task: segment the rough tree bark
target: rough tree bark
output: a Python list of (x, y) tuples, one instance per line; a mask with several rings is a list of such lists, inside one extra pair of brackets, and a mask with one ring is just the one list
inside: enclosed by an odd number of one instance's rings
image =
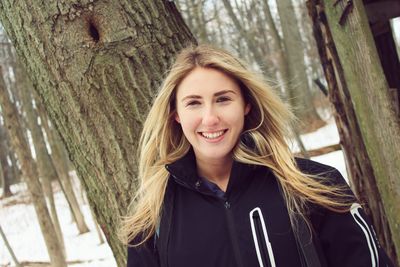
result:
[(38, 176), (37, 170), (32, 157), (30, 153), (30, 149), (24, 135), (19, 121), (17, 108), (13, 104), (10, 99), (4, 82), (1, 67), (0, 68), (0, 104), (2, 108), (4, 121), (11, 138), (12, 145), (18, 156), (25, 179), (32, 199), (39, 223), (47, 248), (52, 266), (57, 267), (67, 267), (61, 247), (58, 241), (57, 235), (47, 208), (44, 196)]
[(135, 190), (137, 167), (136, 152), (140, 131), (153, 97), (173, 59), (175, 54), (183, 47), (195, 41), (172, 2), (159, 0), (143, 1), (80, 0), (64, 1), (51, 0), (47, 1), (23, 1), (1, 0), (0, 5), (0, 18), (39, 94), (53, 123), (59, 131), (70, 157), (85, 188), (91, 205), (110, 245), (119, 266), (124, 266), (126, 261), (126, 249), (118, 240), (116, 234), (119, 216), (126, 213), (128, 204)]
[(337, 112), (335, 116), (348, 165), (353, 188), (362, 200), (368, 202), (367, 210), (371, 217), (380, 241), (394, 262), (398, 267), (400, 251), (400, 205), (400, 168), (400, 126), (388, 94), (388, 88), (375, 47), (363, 6), (362, 1), (354, 1), (350, 12), (344, 11), (344, 2), (334, 6), (334, 1), (308, 0), (308, 9), (313, 22), (314, 34), (318, 44), (318, 49), (330, 90), (329, 95), (336, 108)]

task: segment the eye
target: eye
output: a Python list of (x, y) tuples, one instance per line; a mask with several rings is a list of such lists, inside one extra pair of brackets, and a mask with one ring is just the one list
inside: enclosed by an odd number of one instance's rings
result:
[(228, 97), (226, 96), (222, 96), (218, 98), (217, 98), (216, 102), (226, 102), (232, 100)]
[(194, 101), (190, 101), (186, 103), (186, 107), (191, 106), (195, 106), (200, 104), (200, 102), (196, 100), (192, 100)]

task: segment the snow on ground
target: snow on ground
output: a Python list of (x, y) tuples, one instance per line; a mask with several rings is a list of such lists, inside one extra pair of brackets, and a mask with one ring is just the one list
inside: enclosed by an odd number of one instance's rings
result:
[[(29, 201), (29, 196), (25, 186), (21, 183), (10, 188), (14, 192), (18, 192), (17, 195), (0, 201), (0, 224), (5, 234), (19, 261), (40, 262), (49, 262), (49, 258), (36, 216), (33, 206)], [(107, 243), (99, 245), (99, 240), (91, 213), (88, 205), (81, 200), (81, 208), (84, 214), (86, 222), (91, 232), (80, 235), (74, 223), (72, 223), (68, 205), (65, 198), (58, 187), (56, 188), (55, 199), (59, 217), (65, 241), (68, 266), (79, 267), (112, 267), (117, 266), (113, 257), (112, 252)], [(2, 239), (0, 237), (0, 267), (14, 266), (14, 263)], [(8, 205), (13, 202), (18, 204)]]
[[(332, 118), (326, 126), (321, 128), (314, 132), (300, 136), (305, 146), (306, 150), (309, 150), (324, 147), (330, 145), (338, 144), (340, 140), (336, 125)], [(343, 152), (340, 150), (316, 157), (312, 157), (311, 159), (330, 166), (337, 168), (345, 179), (347, 180), (347, 173), (344, 159)]]
[[(19, 184), (12, 187), (13, 192), (18, 192), (16, 196), (0, 201), (0, 224), (8, 239), (19, 261), (45, 261), (49, 261), (44, 241), (39, 228), (33, 206), (29, 202), (29, 198), (26, 188), (23, 184)], [(56, 188), (55, 198), (66, 246), (67, 258), (70, 267), (112, 267), (117, 266), (110, 248), (107, 243), (99, 245), (99, 240), (88, 205), (81, 200), (81, 207), (85, 215), (85, 219), (90, 229), (89, 233), (79, 235), (75, 225), (71, 221), (68, 205), (60, 190)], [(332, 119), (328, 125), (312, 133), (304, 135), (301, 137), (307, 149), (313, 149), (329, 145), (338, 143), (339, 139), (336, 127)], [(341, 172), (344, 177), (347, 177), (346, 169), (342, 151), (337, 151), (322, 156), (311, 158), (314, 160), (335, 167)], [(0, 267), (10, 266), (14, 265), (2, 239), (0, 237)], [(297, 149), (294, 144), (293, 149)]]

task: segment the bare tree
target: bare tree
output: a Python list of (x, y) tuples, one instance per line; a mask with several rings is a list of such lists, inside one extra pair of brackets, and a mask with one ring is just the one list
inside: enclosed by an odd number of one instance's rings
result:
[[(3, 188), (3, 192), (0, 198), (3, 198), (8, 197), (12, 195), (12, 193), (10, 189), (10, 182), (12, 181), (13, 175), (12, 167), (9, 164), (7, 158), (10, 151), (9, 152), (10, 149), (7, 143), (6, 129), (3, 127), (5, 126), (0, 124), (0, 177), (1, 185)], [(0, 115), (1, 117), (1, 112)]]
[(47, 208), (40, 182), (39, 182), (37, 170), (30, 152), (29, 146), (24, 136), (18, 116), (18, 111), (11, 101), (8, 94), (2, 73), (2, 69), (0, 66), (0, 104), (2, 108), (4, 120), (11, 137), (12, 144), (18, 155), (21, 165), (35, 209), (39, 222), (52, 265), (56, 267), (66, 267), (65, 258), (58, 240), (57, 235)]
[(8, 241), (6, 236), (0, 224), (0, 234), (12, 258), (14, 262), (16, 267), (21, 267), (21, 266), (18, 261), (12, 248)]
[(315, 124), (317, 125), (311, 128), (318, 128), (325, 123), (320, 118), (313, 105), (306, 70), (306, 66), (304, 60), (304, 50), (301, 35), (293, 5), (292, 0), (280, 0), (276, 2), (280, 20), (285, 22), (281, 24), (283, 36), (283, 41), (288, 67), (288, 80), (286, 81), (288, 84), (289, 100), (297, 115), (301, 120), (303, 129), (307, 129), (311, 125)]
[[(79, 206), (79, 204), (75, 194), (73, 190), (73, 186), (71, 181), (71, 177), (69, 176), (68, 161), (63, 143), (62, 143), (58, 133), (55, 129), (50, 127), (48, 120), (48, 118), (40, 99), (38, 97), (34, 97), (39, 116), (51, 148), (51, 158), (53, 162), (57, 172), (61, 187), (69, 205), (71, 211), (72, 217), (76, 224), (80, 235), (89, 231), (89, 229), (85, 221), (84, 216)], [(36, 92), (32, 92), (33, 95), (37, 96)]]

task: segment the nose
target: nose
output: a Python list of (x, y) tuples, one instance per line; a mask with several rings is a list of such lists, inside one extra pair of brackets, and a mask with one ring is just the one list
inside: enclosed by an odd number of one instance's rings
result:
[(219, 115), (218, 115), (216, 110), (212, 107), (206, 107), (203, 114), (203, 125), (208, 126), (213, 126), (219, 123)]

